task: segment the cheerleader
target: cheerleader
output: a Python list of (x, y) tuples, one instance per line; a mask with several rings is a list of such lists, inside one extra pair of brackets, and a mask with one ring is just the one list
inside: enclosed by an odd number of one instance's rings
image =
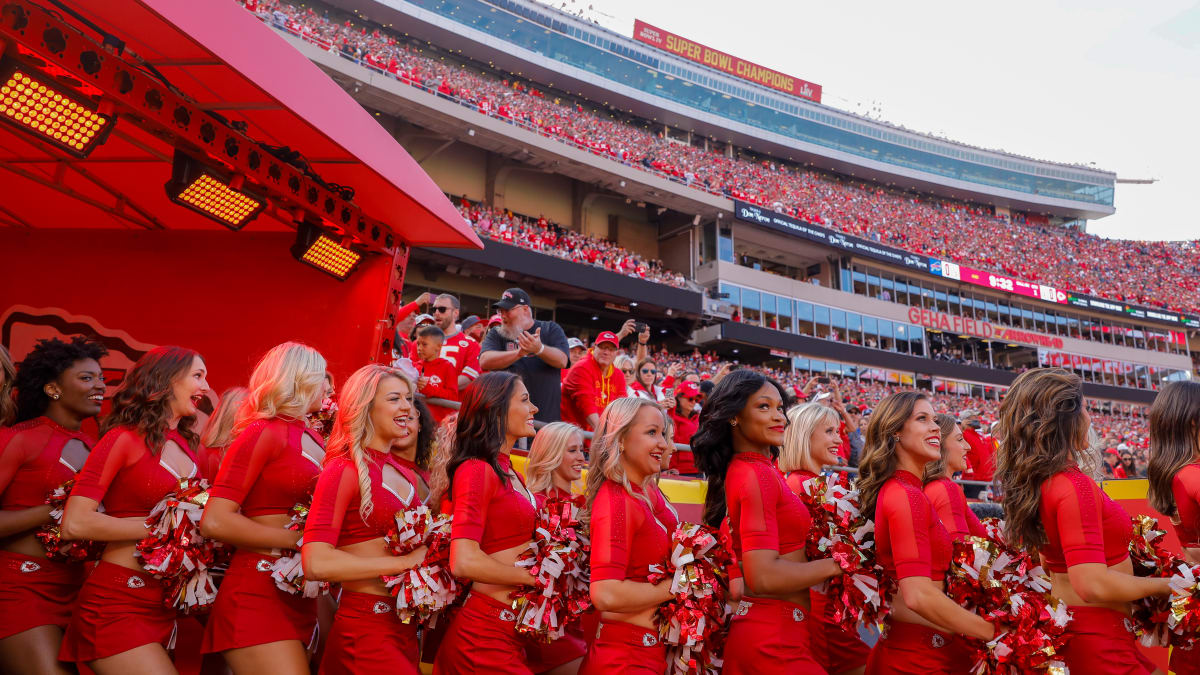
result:
[[(18, 398), (14, 416), (18, 424), (0, 432), (0, 661), (15, 673), (68, 673), (57, 660), (63, 632), (69, 622), (71, 606), (86, 575), (84, 564), (50, 561), (35, 535), (40, 526), (51, 524), (47, 495), (72, 477), (81, 468), (95, 439), (81, 430), (82, 422), (99, 414), (106, 388), (99, 361), (107, 352), (101, 345), (77, 337), (68, 342), (55, 339), (39, 341), (15, 375)], [(12, 386), (15, 380), (5, 353), (0, 353), (6, 385)], [(7, 397), (0, 401), (0, 414), (14, 401)], [(0, 387), (0, 396), (7, 396), (7, 387)]]
[(928, 397), (918, 392), (901, 392), (886, 397), (876, 408), (868, 426), (857, 484), (863, 511), (874, 514), (877, 555), (881, 565), (899, 581), (899, 591), (891, 600), (892, 610), (885, 635), (872, 648), (865, 671), (870, 675), (915, 674), (924, 675), (957, 675), (970, 671), (970, 658), (956, 634), (990, 641), (996, 632), (989, 622), (958, 605), (943, 592), (943, 580), (951, 558), (951, 539), (924, 494), (920, 477), (927, 463), (940, 457), (941, 432)]
[(308, 579), (341, 583), (342, 592), (321, 666), (321, 673), (348, 675), (394, 673), (413, 675), (420, 673), (416, 622), (403, 623), (396, 614), (396, 604), (380, 577), (398, 575), (422, 562), (427, 548), (422, 547), (405, 556), (388, 555), (383, 538), (394, 524), (395, 513), (420, 505), (414, 474), (397, 459), (397, 453), (416, 448), (427, 450), (432, 441), (432, 426), (421, 424), (413, 399), (416, 386), (396, 369), (374, 364), (358, 369), (344, 384), (323, 470), (319, 477), (304, 533), (303, 566)]
[[(542, 509), (549, 498), (570, 499), (574, 493), (573, 486), (580, 479), (587, 462), (584, 450), (584, 441), (581, 430), (575, 425), (556, 421), (538, 431), (530, 448), (525, 473), (529, 489), (533, 492), (538, 508)], [(526, 652), (531, 670), (536, 673), (550, 673), (554, 675), (570, 675), (577, 672), (586, 649), (585, 634), (581, 627), (582, 621), (577, 621), (559, 638), (548, 644), (532, 641), (527, 645)]]
[(619, 398), (608, 405), (601, 416), (592, 442), (587, 484), (591, 549), (591, 574), (590, 595), (596, 609), (601, 612), (599, 628), (583, 662), (580, 674), (633, 673), (660, 675), (666, 668), (667, 646), (660, 641), (654, 620), (658, 607), (672, 598), (670, 578), (651, 585), (647, 580), (650, 565), (663, 563), (669, 557), (671, 535), (678, 523), (677, 514), (653, 482), (671, 443), (671, 422), (655, 402), (639, 398)]
[[(792, 408), (787, 412), (788, 424), (778, 462), (779, 469), (784, 472), (787, 485), (798, 496), (802, 494), (804, 482), (819, 476), (823, 467), (837, 465), (841, 440), (839, 432), (840, 417), (835, 410), (819, 403), (806, 403)], [(870, 649), (855, 633), (844, 630), (833, 620), (838, 604), (829, 602), (824, 592), (811, 588), (809, 595), (812, 609), (809, 630), (813, 657), (829, 674), (860, 675), (864, 669)]]
[(322, 438), (304, 425), (306, 416), (321, 406), (325, 384), (326, 360), (314, 349), (291, 341), (274, 347), (263, 356), (251, 375), (248, 394), (240, 407), (234, 427), (235, 438), (226, 453), (206, 504), (200, 530), (207, 537), (237, 547), (204, 630), (203, 653), (220, 652), (235, 674), (260, 672), (268, 668), (280, 674), (306, 675), (309, 671), (306, 645), (312, 640), (317, 618), (317, 600), (278, 589), (271, 572), (282, 552), (297, 549), (301, 533), (288, 529), (294, 504), (308, 502), (324, 456)]
[(16, 373), (15, 367), (8, 351), (4, 346), (0, 344), (0, 429), (9, 426), (14, 422), (16, 415), (16, 405), (12, 395)]
[(208, 393), (207, 370), (200, 355), (189, 349), (171, 346), (151, 349), (136, 362), (113, 397), (112, 410), (102, 424), (103, 437), (87, 458), (68, 500), (62, 520), (62, 538), (69, 540), (84, 539), (107, 542), (103, 555), (80, 590), (59, 656), (60, 660), (85, 664), (99, 675), (137, 673), (176, 673), (167, 650), (173, 647), (177, 612), (164, 603), (164, 585), (144, 570), (134, 555), (137, 542), (147, 536), (146, 518), (157, 503), (177, 489), (180, 479), (200, 477), (193, 452), (199, 441), (193, 430), (199, 404)]
[[(1172, 382), (1161, 389), (1150, 409), (1150, 456), (1148, 470), (1150, 505), (1173, 522), (1187, 561), (1193, 564), (1200, 563), (1200, 384), (1193, 382)], [(1200, 675), (1200, 649), (1187, 650), (1172, 648), (1170, 668), (1176, 675)]]
[(531, 674), (524, 651), (525, 643), (516, 630), (510, 595), (517, 587), (534, 585), (530, 571), (513, 565), (532, 539), (537, 501), (511, 466), (509, 454), (518, 439), (534, 436), (533, 418), (538, 409), (531, 401), (525, 385), (517, 375), (502, 370), (483, 374), (464, 390), (451, 454), (447, 469), (453, 514), (450, 562), (453, 575), (473, 582), (469, 596), (449, 625), (435, 660), (434, 672), (455, 675), (464, 673)]
[(209, 419), (200, 436), (201, 446), (197, 453), (197, 460), (203, 475), (218, 476), (221, 462), (227, 449), (233, 441), (235, 424), (238, 411), (249, 392), (243, 387), (231, 387), (221, 394), (217, 408)]
[(415, 475), (418, 494), (421, 503), (427, 504), (433, 488), (431, 472), (437, 427), (432, 413), (422, 399), (414, 399), (413, 404), (415, 409), (414, 418), (419, 427), (419, 434), (423, 439), (428, 438), (429, 442), (407, 444), (403, 447), (393, 447), (391, 455), (397, 462)]
[(813, 657), (809, 632), (809, 588), (842, 573), (833, 559), (807, 561), (803, 545), (812, 522), (807, 509), (786, 484), (774, 463), (783, 442), (787, 419), (784, 412), (785, 394), (779, 384), (755, 372), (741, 370), (728, 374), (715, 386), (700, 415), (699, 428), (692, 440), (698, 467), (709, 477), (703, 518), (708, 525), (718, 529), (728, 514), (734, 553), (742, 566), (744, 596), (732, 621), (724, 655), (724, 672), (733, 675), (744, 673), (789, 673), (822, 674), (826, 672)]
[(1006, 540), (1015, 546), (1039, 550), (1052, 582), (1051, 594), (1067, 603), (1073, 615), (1062, 657), (1070, 671), (1098, 675), (1151, 673), (1155, 669), (1139, 652), (1133, 634), (1126, 628), (1131, 602), (1148, 596), (1169, 594), (1168, 579), (1134, 577), (1128, 550), (1132, 534), (1129, 515), (1078, 468), (1078, 459), (1086, 450), (1090, 419), (1084, 409), (1080, 378), (1066, 369), (1050, 368), (1029, 371), (1018, 376), (999, 407), (1000, 432), (997, 471), (1004, 493)]
[(988, 537), (985, 530), (977, 515), (968, 507), (965, 495), (960, 485), (951, 480), (953, 475), (966, 470), (966, 454), (970, 448), (964, 437), (963, 431), (953, 416), (945, 414), (936, 414), (935, 420), (940, 430), (940, 457), (926, 465), (923, 477), (923, 491), (941, 522), (953, 540), (960, 540), (966, 536)]

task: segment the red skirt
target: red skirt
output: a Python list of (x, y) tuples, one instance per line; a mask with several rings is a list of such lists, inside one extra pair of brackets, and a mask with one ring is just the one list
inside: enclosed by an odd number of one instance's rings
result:
[(526, 646), (525, 650), (527, 662), (531, 670), (536, 673), (546, 672), (584, 656), (588, 648), (579, 623), (575, 623), (570, 626), (563, 636), (549, 643), (538, 641), (525, 636)]
[(234, 555), (222, 582), (216, 600), (206, 623), (202, 646), (203, 654), (288, 640), (297, 640), (306, 646), (312, 638), (317, 619), (317, 600), (287, 593), (276, 586), (271, 574), (271, 564), (278, 558), (239, 550)]
[(515, 614), (510, 606), (482, 594), (471, 593), (450, 624), (438, 651), (433, 672), (454, 675), (480, 673), (491, 675), (532, 675), (532, 671), (526, 661), (524, 639), (515, 630)]
[(1181, 649), (1176, 647), (1171, 649), (1170, 660), (1170, 671), (1177, 675), (1200, 675), (1200, 647), (1194, 647), (1189, 650)]
[(1086, 673), (1090, 675), (1147, 675), (1157, 669), (1139, 650), (1128, 618), (1119, 612), (1110, 609), (1094, 607), (1071, 606), (1073, 618), (1067, 627), (1067, 640), (1061, 657), (1072, 673)]
[(815, 660), (830, 674), (842, 673), (864, 666), (867, 661), (870, 649), (857, 635), (844, 629), (833, 620), (837, 604), (828, 601), (826, 594), (811, 590), (810, 595), (812, 610), (809, 628), (812, 652)]
[(871, 650), (866, 666), (866, 675), (959, 675), (969, 672), (972, 664), (970, 655), (961, 639), (953, 633), (942, 632), (920, 624), (889, 620), (886, 632)]
[(799, 605), (777, 599), (753, 598), (741, 602), (731, 622), (729, 633), (725, 643), (723, 672), (727, 675), (765, 675), (773, 673), (789, 673), (801, 675), (825, 675), (826, 671), (814, 658), (811, 647), (809, 610)]
[(667, 645), (660, 640), (657, 632), (626, 622), (601, 620), (595, 638), (590, 645), (578, 675), (604, 675), (610, 673), (643, 673), (647, 675), (660, 675), (667, 670)]
[(163, 585), (147, 573), (100, 561), (80, 589), (72, 617), (63, 639), (59, 660), (71, 662), (87, 662), (112, 656), (147, 644), (158, 643), (170, 650), (176, 626), (176, 610), (165, 605)]
[(65, 629), (69, 623), (75, 599), (89, 569), (85, 564), (57, 562), (0, 550), (0, 640), (39, 626), (50, 625)]
[(321, 674), (342, 675), (362, 674), (419, 675), (419, 652), (416, 623), (404, 624), (396, 614), (395, 599), (391, 597), (348, 591), (342, 591), (320, 668)]

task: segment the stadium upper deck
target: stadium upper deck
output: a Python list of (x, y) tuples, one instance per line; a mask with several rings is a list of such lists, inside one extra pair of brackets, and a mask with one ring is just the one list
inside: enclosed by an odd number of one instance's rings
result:
[(1087, 167), (1042, 161), (936, 138), (793, 97), (687, 60), (529, 0), (332, 0), (331, 4), (483, 62), (542, 81), (634, 114), (711, 138), (842, 173), (930, 193), (1067, 218), (1096, 218), (1113, 213), (1114, 173)]

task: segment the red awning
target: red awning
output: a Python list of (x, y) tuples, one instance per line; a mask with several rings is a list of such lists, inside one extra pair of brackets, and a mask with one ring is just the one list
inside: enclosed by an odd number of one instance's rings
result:
[[(177, 89), (200, 106), (235, 122), (246, 122), (246, 135), (270, 146), (287, 146), (301, 153), (324, 181), (355, 188), (354, 202), (369, 216), (386, 224), (399, 240), (412, 246), (483, 247), (477, 237), (432, 180), (384, 128), (332, 80), (265, 25), (232, 1), (126, 0), (76, 0), (70, 6), (99, 27), (126, 42), (126, 48), (156, 68)], [(162, 186), (170, 176), (172, 147), (159, 136), (139, 127), (134, 119), (121, 118), (106, 143), (84, 160), (68, 158), (5, 126), (0, 128), (0, 182), (9, 198), (0, 203), (0, 220), (11, 225), (65, 227), (209, 228), (221, 226), (169, 202)], [(292, 226), (263, 214), (246, 229), (275, 229)], [(94, 38), (94, 32), (65, 14), (63, 19)]]

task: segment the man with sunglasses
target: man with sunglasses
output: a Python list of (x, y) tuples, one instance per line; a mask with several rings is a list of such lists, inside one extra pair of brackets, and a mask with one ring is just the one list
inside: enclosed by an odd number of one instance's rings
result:
[(495, 304), (502, 321), (484, 336), (479, 361), (484, 371), (508, 370), (520, 376), (528, 389), (531, 400), (538, 409), (534, 419), (544, 422), (559, 421), (561, 396), (561, 370), (568, 367), (568, 344), (566, 335), (558, 324), (552, 321), (534, 320), (529, 295), (521, 288), (509, 288)]
[(444, 293), (436, 297), (431, 308), (435, 324), (446, 335), (441, 352), (440, 357), (454, 363), (457, 376), (457, 387), (460, 391), (470, 384), (480, 373), (479, 359), (480, 345), (463, 333), (456, 324), (460, 313), (460, 302), (456, 296)]

